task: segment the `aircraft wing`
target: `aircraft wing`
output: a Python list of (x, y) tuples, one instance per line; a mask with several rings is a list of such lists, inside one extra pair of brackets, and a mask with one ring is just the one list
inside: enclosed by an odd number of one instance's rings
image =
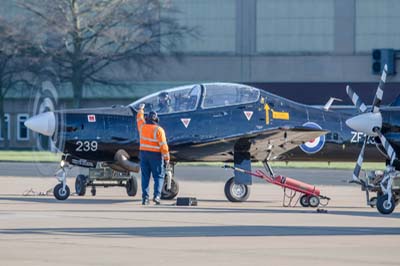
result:
[(281, 155), (307, 142), (308, 142), (328, 133), (328, 131), (324, 130), (314, 129), (306, 127), (292, 127), (288, 128), (279, 128), (266, 131), (262, 132), (252, 139), (256, 142), (251, 146), (250, 153), (259, 160), (263, 160), (266, 158), (270, 160), (278, 159), (280, 155)]
[(197, 155), (206, 161), (211, 149), (216, 154), (231, 154), (232, 157), (232, 146), (236, 146), (234, 149), (250, 153), (253, 159), (261, 161), (266, 159), (271, 160), (279, 159), (279, 156), (305, 143), (328, 133), (326, 130), (321, 130), (305, 127), (280, 127), (262, 131), (252, 132), (235, 136), (232, 136), (221, 139), (217, 139), (206, 141), (200, 139), (198, 143), (192, 143), (188, 145), (188, 148), (197, 148)]

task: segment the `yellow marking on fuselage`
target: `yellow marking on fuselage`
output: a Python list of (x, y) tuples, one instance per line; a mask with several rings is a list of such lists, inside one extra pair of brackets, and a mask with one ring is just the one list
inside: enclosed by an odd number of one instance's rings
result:
[(290, 118), (289, 113), (287, 112), (279, 112), (272, 110), (271, 109), (272, 113), (272, 118), (274, 119), (285, 120), (289, 120)]
[(290, 116), (289, 112), (284, 112), (274, 111), (273, 109), (269, 108), (271, 107), (267, 104), (264, 105), (265, 115), (265, 120), (267, 125), (271, 124), (270, 123), (270, 110), (272, 114), (272, 119), (285, 120), (290, 120)]
[(270, 122), (269, 115), (269, 112), (270, 108), (268, 104), (265, 104), (264, 108), (266, 117), (265, 119), (267, 126)]

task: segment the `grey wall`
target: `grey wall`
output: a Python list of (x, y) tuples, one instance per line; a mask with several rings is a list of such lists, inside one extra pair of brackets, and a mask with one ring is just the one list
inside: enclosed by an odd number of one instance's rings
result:
[[(201, 53), (194, 51), (186, 50), (182, 61), (178, 63), (172, 59), (159, 63), (158, 71), (149, 78), (156, 81), (221, 81), (244, 82), (372, 82), (377, 81), (379, 77), (371, 74), (371, 56), (370, 51), (356, 51), (356, 26), (361, 27), (357, 22), (357, 8), (363, 7), (362, 15), (367, 11), (371, 13), (376, 5), (380, 5), (381, 1), (343, 0), (318, 0), (327, 3), (333, 3), (333, 12), (324, 11), (320, 14), (329, 13), (334, 15), (333, 32), (333, 50), (329, 52), (318, 52), (290, 51), (278, 53), (270, 52), (258, 52), (257, 47), (257, 27), (261, 27), (257, 23), (257, 16), (260, 12), (257, 8), (260, 2), (272, 3), (277, 2), (298, 3), (303, 0), (242, 0), (236, 0), (236, 53), (227, 51), (226, 53), (216, 52)], [(130, 73), (134, 68), (117, 67), (121, 79), (129, 81), (133, 77)], [(389, 26), (394, 26), (387, 22), (381, 24), (382, 32), (390, 32)], [(400, 74), (389, 78), (393, 82), (400, 82)], [(400, 41), (394, 44), (392, 39), (388, 39), (387, 45), (397, 45), (400, 49)], [(393, 7), (398, 10), (396, 19), (400, 19), (400, 4)], [(373, 42), (362, 46), (373, 48)], [(365, 16), (361, 16), (358, 21), (365, 21)], [(385, 10), (390, 8), (388, 3)], [(314, 0), (307, 0), (309, 4)], [(391, 0), (382, 0), (383, 3)], [(382, 39), (380, 43), (386, 43)], [(387, 47), (374, 47), (378, 48), (389, 48)], [(147, 76), (144, 80), (149, 80)], [(380, 15), (384, 14), (383, 10)]]

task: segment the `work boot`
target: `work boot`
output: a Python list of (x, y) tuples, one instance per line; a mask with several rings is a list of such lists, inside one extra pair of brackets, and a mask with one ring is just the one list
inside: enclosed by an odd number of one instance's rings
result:
[(143, 199), (142, 200), (142, 205), (149, 205), (149, 199), (145, 198)]
[(161, 201), (159, 196), (153, 198), (153, 202), (157, 205), (160, 205)]

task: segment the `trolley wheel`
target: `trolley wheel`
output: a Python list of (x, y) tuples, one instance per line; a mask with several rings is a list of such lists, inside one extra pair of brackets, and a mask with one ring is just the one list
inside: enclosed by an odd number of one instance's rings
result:
[(315, 196), (312, 196), (308, 198), (310, 207), (314, 207), (312, 208), (318, 207), (320, 203), (320, 199), (319, 198)]
[(394, 211), (395, 207), (395, 200), (393, 196), (392, 197), (391, 201), (388, 201), (388, 196), (387, 194), (378, 197), (376, 206), (378, 210), (381, 214), (386, 214), (384, 215), (390, 214)]
[(308, 207), (310, 206), (308, 196), (306, 195), (304, 195), (300, 197), (300, 203), (302, 207)]
[(96, 189), (93, 185), (91, 191), (92, 196), (96, 196)]
[(372, 197), (369, 202), (369, 204), (371, 208), (375, 208), (377, 204), (377, 197)]
[(61, 182), (54, 187), (53, 193), (56, 199), (59, 200), (66, 200), (70, 195), (70, 190), (68, 186), (65, 186), (65, 190), (64, 191), (63, 186)]
[(227, 199), (231, 202), (245, 202), (248, 198), (250, 194), (250, 187), (244, 184), (235, 184), (234, 179), (234, 177), (231, 177), (226, 183), (224, 188), (224, 192)]
[(84, 196), (86, 192), (87, 177), (84, 175), (79, 175), (76, 177), (75, 184), (75, 190), (77, 195), (80, 196)]
[(137, 194), (138, 186), (137, 181), (135, 177), (129, 178), (126, 184), (126, 189), (128, 196), (133, 197)]
[(167, 190), (167, 182), (164, 182), (162, 189), (161, 198), (161, 199), (166, 200), (171, 200), (175, 198), (178, 195), (179, 191), (179, 184), (173, 177), (171, 180), (171, 189), (169, 190)]

